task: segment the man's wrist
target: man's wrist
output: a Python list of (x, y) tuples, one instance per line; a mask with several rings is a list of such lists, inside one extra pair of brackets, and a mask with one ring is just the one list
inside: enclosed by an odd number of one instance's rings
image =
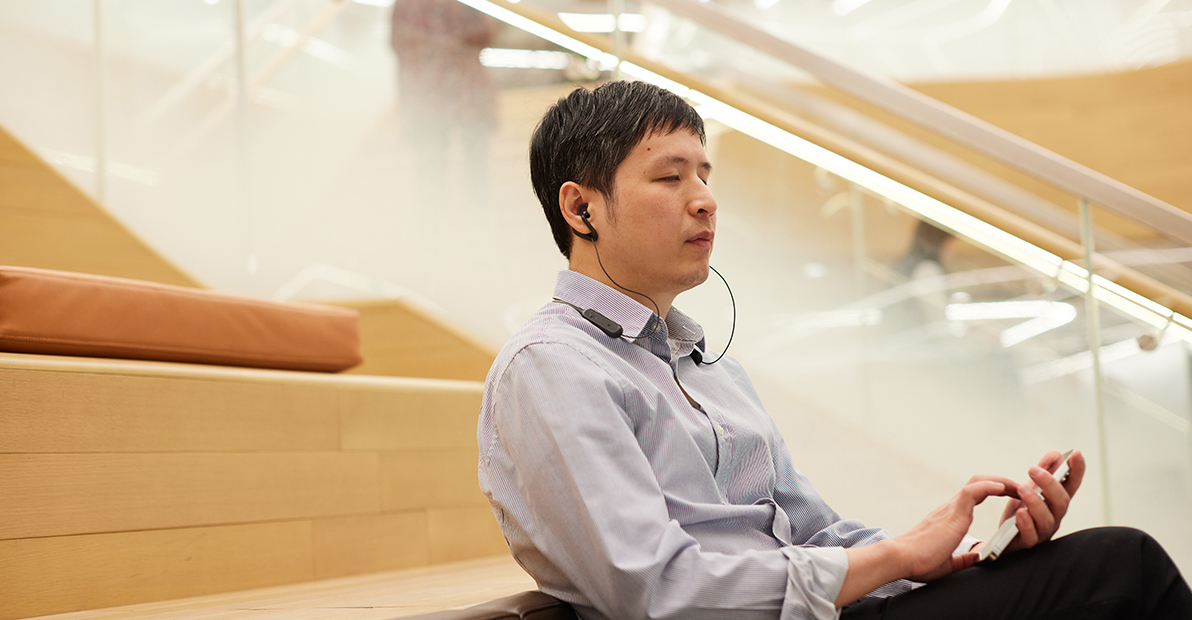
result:
[(860, 598), (878, 587), (909, 575), (906, 556), (902, 549), (902, 543), (895, 538), (884, 540), (873, 545), (847, 548), (849, 566), (844, 583), (836, 600), (836, 606), (840, 608)]

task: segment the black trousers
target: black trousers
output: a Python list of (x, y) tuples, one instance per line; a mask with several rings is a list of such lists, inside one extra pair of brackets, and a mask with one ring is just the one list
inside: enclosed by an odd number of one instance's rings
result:
[(1027, 550), (1011, 553), (992, 563), (967, 569), (912, 591), (886, 599), (866, 598), (844, 608), (841, 620), (921, 620), (942, 619), (987, 620), (1192, 620), (1192, 592), (1171, 559), (1155, 540), (1143, 532), (1128, 528), (1097, 528), (1074, 533)]

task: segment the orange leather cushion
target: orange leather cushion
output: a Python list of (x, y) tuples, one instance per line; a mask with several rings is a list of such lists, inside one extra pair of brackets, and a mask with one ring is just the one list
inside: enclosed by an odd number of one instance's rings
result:
[(361, 363), (357, 312), (348, 309), (278, 302), (125, 279), (28, 268), (0, 266), (0, 351), (199, 363), (281, 369), (337, 372)]

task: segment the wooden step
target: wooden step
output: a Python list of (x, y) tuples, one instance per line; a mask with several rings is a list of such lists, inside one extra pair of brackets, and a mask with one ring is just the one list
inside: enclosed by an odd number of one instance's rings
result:
[(533, 581), (510, 557), (501, 557), (448, 563), (429, 567), (383, 572), (365, 575), (199, 597), (172, 600), (43, 617), (43, 620), (138, 620), (146, 619), (195, 620), (212, 618), (253, 620), (279, 617), (327, 620), (381, 620), (470, 606), (536, 588)]
[(0, 620), (321, 579), (509, 553), (476, 479), (475, 425), (483, 385), (468, 381), (336, 375), (143, 362), (0, 354), (0, 584)]

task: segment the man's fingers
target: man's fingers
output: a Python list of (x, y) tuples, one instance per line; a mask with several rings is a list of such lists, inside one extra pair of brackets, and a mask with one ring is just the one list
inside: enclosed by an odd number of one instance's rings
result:
[(971, 477), (968, 483), (971, 484), (981, 482), (996, 482), (1008, 486), (1015, 486), (1016, 482), (1012, 479), (1004, 476), (992, 475), (976, 475)]
[(1043, 455), (1038, 464), (1039, 467), (1051, 472), (1055, 470), (1062, 459), (1062, 454), (1056, 450), (1051, 450)]
[(1075, 495), (1076, 491), (1080, 488), (1086, 469), (1086, 463), (1081, 451), (1077, 450), (1070, 457), (1068, 462), (1070, 471), (1067, 479), (1063, 485), (1070, 497)]
[(971, 487), (975, 490), (980, 490), (985, 493), (982, 499), (989, 496), (1006, 496), (1014, 498), (1018, 497), (1018, 482), (1010, 478), (1004, 476), (986, 475), (980, 475), (971, 477), (965, 488), (967, 489)]
[(1018, 530), (1018, 542), (1020, 548), (1031, 548), (1040, 542), (1040, 537), (1031, 515), (1027, 509), (1023, 508), (1018, 511), (1015, 516)]
[(1061, 519), (1066, 514), (1070, 501), (1070, 495), (1063, 485), (1044, 469), (1034, 466), (1029, 473), (1031, 478), (1039, 488), (1051, 507), (1050, 511), (1057, 519)]
[(971, 506), (975, 506), (981, 504), (988, 496), (999, 496), (1006, 495), (1009, 488), (1014, 486), (1013, 482), (1008, 479), (1004, 482), (997, 480), (978, 480), (975, 478), (961, 490), (961, 495), (967, 499)]
[(952, 556), (952, 572), (959, 572), (975, 565), (979, 556), (977, 553), (965, 553)]
[[(1042, 541), (1049, 540), (1056, 528), (1059, 520), (1053, 512), (1054, 506), (1047, 503), (1027, 485), (1023, 485), (1019, 490), (1025, 509), (1020, 509), (1017, 513), (1022, 546), (1027, 549)], [(1024, 516), (1027, 522), (1027, 527), (1023, 526), (1022, 520)], [(1050, 476), (1040, 470), (1043, 476)]]

